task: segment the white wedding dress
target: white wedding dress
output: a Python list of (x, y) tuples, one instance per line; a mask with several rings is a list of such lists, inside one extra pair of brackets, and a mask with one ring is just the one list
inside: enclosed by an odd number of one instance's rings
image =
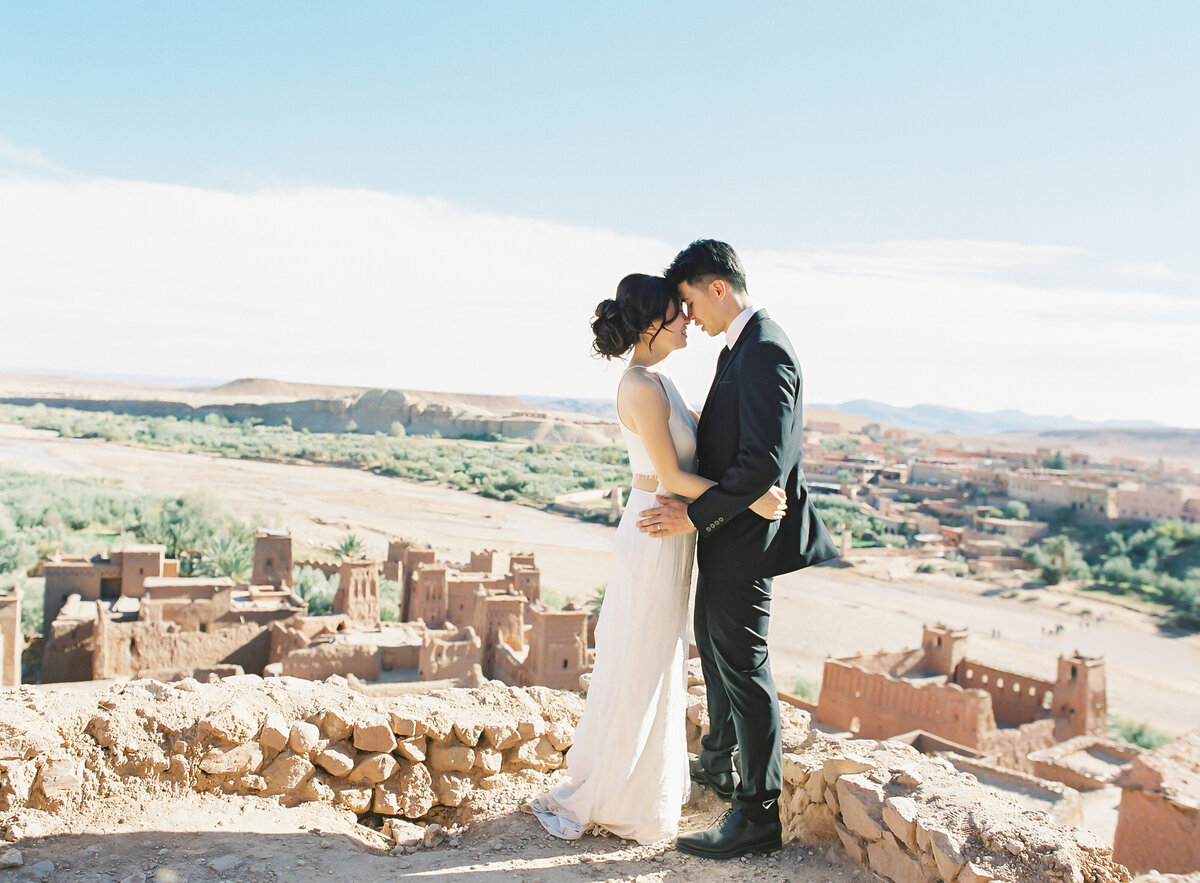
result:
[[(596, 657), (584, 710), (566, 759), (567, 778), (549, 793), (532, 799), (522, 808), (535, 814), (551, 835), (575, 840), (595, 826), (644, 845), (676, 836), (683, 805), (691, 793), (685, 729), (686, 694), (687, 613), (695, 546), (695, 533), (658, 540), (636, 529), (641, 511), (657, 505), (653, 493), (633, 489), (617, 529), (610, 573), (596, 630)], [(670, 404), (669, 427), (682, 470), (695, 472), (696, 426), (686, 402), (667, 374), (647, 370), (660, 381)], [(621, 424), (634, 475), (654, 475), (655, 470), (639, 437)]]

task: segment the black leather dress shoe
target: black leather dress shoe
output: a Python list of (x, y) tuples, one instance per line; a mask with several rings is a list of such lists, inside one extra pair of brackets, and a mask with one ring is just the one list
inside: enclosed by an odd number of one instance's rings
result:
[(738, 784), (739, 778), (735, 770), (721, 773), (711, 773), (704, 768), (699, 757), (695, 755), (689, 755), (689, 766), (691, 779), (702, 786), (711, 789), (718, 797), (727, 802), (731, 801), (732, 795)]
[(779, 822), (754, 823), (737, 811), (731, 809), (722, 815), (714, 825), (707, 830), (680, 835), (677, 839), (677, 848), (681, 851), (694, 856), (713, 859), (733, 858), (751, 852), (770, 852), (781, 849), (781, 826)]

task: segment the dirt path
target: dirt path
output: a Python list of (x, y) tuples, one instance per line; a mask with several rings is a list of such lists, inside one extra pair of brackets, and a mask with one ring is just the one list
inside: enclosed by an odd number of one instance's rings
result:
[[(1168, 637), (1157, 631), (1150, 617), (1102, 602), (1043, 590), (1005, 599), (978, 582), (938, 577), (886, 581), (864, 578), (853, 570), (823, 567), (779, 578), (775, 585), (771, 640), (774, 672), (780, 689), (792, 690), (799, 676), (818, 681), (825, 657), (913, 646), (919, 642), (921, 623), (938, 621), (970, 629), (970, 656), (987, 663), (1053, 680), (1057, 654), (1077, 651), (1106, 657), (1110, 711), (1175, 734), (1200, 725), (1200, 636)], [(387, 535), (407, 536), (432, 543), (449, 560), (465, 560), (473, 548), (535, 552), (543, 572), (543, 586), (564, 598), (583, 599), (606, 580), (613, 530), (457, 491), (333, 467), (278, 464), (137, 449), (96, 440), (60, 439), (53, 433), (0, 423), (0, 466), (65, 474), (113, 477), (150, 492), (175, 493), (206, 488), (243, 515), (262, 514), (291, 529), (300, 543), (329, 544), (350, 528), (365, 536), (370, 552), (382, 555)], [(1106, 614), (1103, 623), (1082, 614), (1088, 609)]]

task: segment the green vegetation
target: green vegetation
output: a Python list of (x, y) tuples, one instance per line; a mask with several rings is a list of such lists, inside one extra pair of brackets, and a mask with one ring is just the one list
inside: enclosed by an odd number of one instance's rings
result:
[(887, 532), (885, 523), (862, 512), (859, 504), (843, 496), (828, 494), (813, 494), (810, 498), (831, 533), (837, 542), (843, 530), (850, 529), (852, 537), (852, 546), (856, 548), (882, 546), (904, 547), (909, 544), (906, 537)]
[(860, 448), (861, 442), (858, 438), (847, 436), (822, 436), (820, 443), (822, 451), (841, 453), (854, 453)]
[(818, 698), (820, 690), (820, 685), (819, 681), (801, 675), (796, 679), (792, 694), (809, 702), (816, 702)]
[(380, 607), (380, 620), (386, 622), (399, 622), (400, 608), (402, 597), (402, 582), (381, 577), (379, 583)]
[(1003, 516), (1010, 519), (1025, 520), (1029, 519), (1030, 511), (1028, 505), (1019, 500), (1012, 500), (1005, 504), (1003, 512)]
[(364, 553), (365, 545), (361, 537), (353, 533), (346, 533), (338, 543), (333, 546), (331, 550), (337, 558), (346, 558), (355, 559), (361, 557)]
[(294, 430), (290, 425), (268, 426), (250, 421), (232, 422), (212, 412), (199, 419), (160, 418), (54, 408), (0, 405), (0, 420), (59, 432), (63, 437), (103, 439), (136, 446), (184, 452), (214, 452), (230, 458), (269, 460), (298, 460), (363, 469), (408, 480), (432, 482), (502, 500), (546, 505), (562, 494), (616, 485), (627, 481), (629, 469), (626, 451), (620, 446), (571, 445), (558, 447), (510, 440), (443, 440), (439, 438), (407, 436), (394, 426), (389, 434), (315, 433)]
[(584, 603), (584, 607), (588, 612), (590, 616), (599, 616), (603, 604), (607, 586), (606, 584), (596, 588)]
[(1062, 451), (1056, 451), (1053, 455), (1043, 460), (1042, 465), (1046, 469), (1064, 470), (1068, 468), (1068, 462)]
[[(308, 615), (325, 615), (332, 612), (334, 598), (339, 582), (339, 575), (335, 573), (327, 578), (324, 573), (309, 566), (294, 568), (294, 591), (306, 602)], [(383, 588), (381, 584), (381, 596)]]
[(117, 482), (91, 478), (72, 478), (0, 469), (0, 589), (20, 584), (23, 590), (22, 625), (27, 633), (41, 633), (44, 580), (26, 576), (26, 572), (45, 556), (55, 553), (93, 555), (119, 543), (161, 543), (167, 547), (167, 556), (179, 558), (181, 575), (229, 576), (237, 580), (249, 579), (252, 567), (253, 529), (223, 508), (213, 497), (201, 493), (167, 498), (136, 492)]
[(1095, 579), (1093, 589), (1124, 596), (1147, 605), (1159, 605), (1169, 611), (1167, 625), (1200, 631), (1200, 525), (1163, 521), (1150, 525), (1121, 524), (1117, 526), (1081, 523), (1060, 523), (1057, 532), (1026, 553), (1026, 559), (1043, 568), (1043, 578), (1050, 585), (1065, 579)]
[(1153, 749), (1170, 741), (1170, 737), (1147, 724), (1110, 714), (1108, 718), (1108, 734), (1111, 739), (1139, 746), (1146, 749)]

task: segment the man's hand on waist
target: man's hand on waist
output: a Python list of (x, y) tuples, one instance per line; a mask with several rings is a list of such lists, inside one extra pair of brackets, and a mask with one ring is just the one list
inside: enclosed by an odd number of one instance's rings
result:
[(657, 538), (683, 535), (696, 531), (687, 515), (687, 505), (684, 501), (656, 494), (656, 499), (660, 505), (658, 507), (641, 511), (641, 519), (637, 522), (638, 530)]

